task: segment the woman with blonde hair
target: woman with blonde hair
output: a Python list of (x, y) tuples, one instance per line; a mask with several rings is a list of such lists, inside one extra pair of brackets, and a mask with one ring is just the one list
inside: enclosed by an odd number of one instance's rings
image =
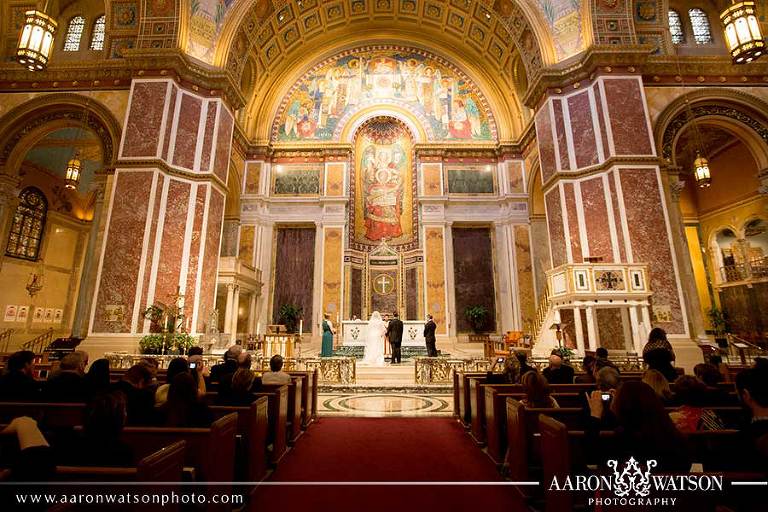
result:
[(528, 408), (559, 408), (559, 404), (550, 394), (549, 384), (546, 378), (537, 371), (529, 371), (521, 377), (521, 383), (526, 396), (520, 402)]
[(664, 404), (668, 405), (672, 402), (674, 397), (670, 387), (669, 382), (666, 378), (659, 370), (649, 369), (644, 372), (642, 381), (651, 387)]

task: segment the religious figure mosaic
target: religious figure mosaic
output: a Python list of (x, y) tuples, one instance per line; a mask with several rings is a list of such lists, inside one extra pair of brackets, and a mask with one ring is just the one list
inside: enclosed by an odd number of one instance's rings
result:
[(484, 103), (473, 84), (458, 71), (439, 61), (420, 52), (405, 50), (386, 49), (380, 50), (352, 51), (325, 62), (305, 75), (292, 90), (278, 118), (276, 128), (278, 141), (333, 140), (337, 138), (341, 120), (368, 106), (383, 104), (399, 106), (416, 115), (425, 124), (433, 140), (492, 140), (494, 136)]
[(394, 119), (386, 118), (375, 118), (364, 125), (357, 136), (355, 148), (355, 170), (354, 191), (355, 205), (353, 213), (353, 241), (366, 246), (373, 246), (385, 241), (392, 246), (411, 243), (414, 239), (413, 172), (411, 138), (404, 126)]

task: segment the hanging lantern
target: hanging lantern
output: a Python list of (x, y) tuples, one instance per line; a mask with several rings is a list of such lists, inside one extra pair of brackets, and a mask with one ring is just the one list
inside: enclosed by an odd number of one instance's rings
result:
[(731, 5), (721, 13), (720, 18), (724, 28), (725, 38), (734, 63), (739, 64), (748, 63), (758, 58), (766, 52), (765, 45), (756, 14), (755, 2), (751, 0), (746, 0)]
[(65, 188), (75, 190), (79, 184), (82, 166), (79, 157), (79, 153), (76, 153), (73, 158), (69, 160), (66, 171), (65, 180)]
[(54, 36), (57, 28), (57, 22), (45, 13), (37, 10), (30, 10), (25, 12), (25, 21), (20, 34), (16, 54), (16, 60), (31, 71), (40, 71), (45, 69), (50, 58), (53, 47)]
[(700, 154), (697, 150), (697, 156), (694, 162), (694, 176), (697, 183), (701, 188), (706, 188), (710, 186), (711, 182), (711, 176), (708, 161), (706, 158), (700, 156)]

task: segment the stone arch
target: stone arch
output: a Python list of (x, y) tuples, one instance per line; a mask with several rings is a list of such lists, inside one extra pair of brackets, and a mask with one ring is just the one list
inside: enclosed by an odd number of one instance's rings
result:
[(55, 93), (39, 97), (18, 106), (0, 118), (0, 168), (5, 175), (17, 171), (21, 159), (29, 148), (43, 136), (53, 129), (69, 126), (78, 126), (82, 123), (84, 112), (88, 111), (87, 126), (102, 142), (104, 167), (111, 168), (115, 165), (121, 134), (120, 126), (110, 111), (98, 101), (79, 94), (67, 93)]
[(768, 168), (768, 119), (764, 113), (768, 111), (768, 104), (749, 94), (728, 89), (719, 88), (697, 90), (684, 95), (671, 102), (659, 116), (655, 126), (654, 135), (659, 155), (674, 164), (674, 148), (681, 133), (687, 129), (691, 123), (688, 104), (694, 119), (717, 125), (737, 135), (747, 146), (760, 169)]

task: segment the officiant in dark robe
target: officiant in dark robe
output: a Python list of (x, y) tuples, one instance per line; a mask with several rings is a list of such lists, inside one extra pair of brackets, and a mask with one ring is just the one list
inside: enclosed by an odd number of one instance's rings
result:
[(393, 312), (393, 317), (388, 324), (386, 334), (392, 349), (391, 364), (399, 364), (401, 361), (401, 347), (403, 331), (404, 327), (403, 322), (399, 319), (399, 315), (397, 311)]
[(427, 321), (424, 328), (424, 335), (427, 351), (428, 357), (437, 357), (438, 355), (436, 348), (436, 338), (435, 334), (436, 328), (436, 324), (433, 319), (433, 315), (427, 315)]

